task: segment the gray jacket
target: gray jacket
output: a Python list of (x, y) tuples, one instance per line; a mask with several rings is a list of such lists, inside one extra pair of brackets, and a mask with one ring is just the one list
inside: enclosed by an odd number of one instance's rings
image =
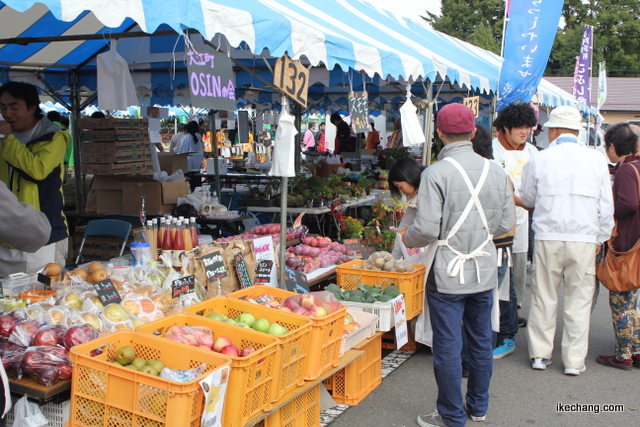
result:
[[(425, 169), (422, 174), (417, 206), (417, 214), (413, 224), (405, 233), (405, 241), (408, 247), (424, 247), (436, 240), (445, 238), (460, 216), (471, 196), (462, 176), (455, 166), (447, 161), (441, 161)], [(464, 265), (465, 284), (460, 284), (460, 276), (450, 277), (447, 273), (447, 267), (456, 255), (446, 246), (438, 246), (433, 266), (438, 292), (449, 294), (473, 294), (493, 289), (497, 284), (497, 254), (493, 242), (489, 242), (483, 250), (489, 253), (490, 257), (477, 257), (478, 271), (474, 260), (467, 260)], [(515, 225), (514, 200), (507, 176), (498, 164), (490, 162), (488, 175), (479, 195), (491, 234), (497, 236), (504, 234)], [(480, 247), (487, 238), (487, 234), (475, 205), (460, 230), (450, 239), (449, 244), (458, 251), (467, 254)], [(478, 183), (484, 164), (484, 159), (473, 151), (471, 141), (461, 141), (448, 144), (442, 150), (438, 158), (453, 157), (468, 174), (473, 185)], [(477, 272), (481, 275), (479, 284)]]
[(13, 248), (27, 252), (35, 252), (47, 243), (51, 231), (51, 227), (45, 214), (37, 211), (30, 205), (25, 203), (19, 202), (17, 198), (7, 187), (3, 182), (0, 182), (0, 203), (2, 207), (0, 210), (0, 243), (10, 244)]

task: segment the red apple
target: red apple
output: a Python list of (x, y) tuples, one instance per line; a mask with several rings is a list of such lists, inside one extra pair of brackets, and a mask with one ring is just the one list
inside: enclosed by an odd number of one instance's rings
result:
[(239, 357), (239, 351), (238, 347), (232, 344), (226, 346), (221, 349), (220, 353), (223, 354), (227, 355), (231, 357)]
[(59, 365), (58, 366), (58, 371), (60, 380), (66, 380), (71, 378), (72, 374), (72, 367), (68, 364), (61, 364)]
[(223, 348), (232, 344), (231, 341), (226, 337), (222, 336), (217, 338), (214, 342), (213, 347), (213, 351), (220, 352)]
[(8, 338), (11, 334), (13, 331), (15, 327), (15, 322), (14, 320), (11, 316), (5, 315), (1, 316), (0, 317), (0, 337), (4, 338)]
[(83, 324), (81, 325), (75, 325), (69, 328), (64, 335), (62, 342), (65, 347), (69, 349), (75, 345), (81, 344), (99, 337), (100, 333), (92, 326), (88, 324)]
[(248, 356), (256, 351), (254, 347), (249, 346), (244, 348), (243, 348), (239, 355), (240, 357), (244, 357)]

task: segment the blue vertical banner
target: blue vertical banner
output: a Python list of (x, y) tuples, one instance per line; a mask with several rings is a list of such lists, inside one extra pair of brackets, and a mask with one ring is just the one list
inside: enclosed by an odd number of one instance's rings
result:
[(593, 27), (589, 26), (585, 26), (581, 44), (580, 53), (576, 60), (576, 64), (574, 76), (573, 94), (579, 102), (590, 108), (591, 106), (591, 101), (590, 80), (592, 59), (593, 45)]
[(510, 2), (508, 22), (505, 36), (504, 51), (504, 61), (502, 66), (498, 90), (499, 98), (497, 108), (498, 112), (507, 105), (518, 100), (528, 103), (536, 92), (537, 88), (547, 64), (559, 23), (564, 0), (514, 0)]

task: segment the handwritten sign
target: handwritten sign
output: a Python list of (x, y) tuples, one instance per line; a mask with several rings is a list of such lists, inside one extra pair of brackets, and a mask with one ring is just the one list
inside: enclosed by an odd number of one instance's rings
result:
[(363, 246), (362, 251), (362, 255), (363, 259), (368, 259), (375, 251), (376, 253), (376, 248), (371, 247)]
[[(257, 263), (263, 260), (268, 260), (275, 264), (275, 254), (273, 240), (270, 235), (263, 237), (254, 239), (254, 254), (256, 262)], [(278, 287), (278, 281), (276, 269), (272, 267), (270, 280), (267, 284), (274, 287)]]
[(172, 298), (178, 297), (182, 295), (193, 293), (195, 290), (195, 275), (190, 275), (186, 276), (180, 278), (173, 281), (171, 285), (172, 294)]
[(290, 291), (298, 293), (305, 293), (309, 292), (309, 287), (307, 282), (306, 275), (296, 270), (285, 267), (285, 272), (284, 276), (285, 284), (285, 288)]
[(106, 279), (95, 283), (93, 285), (100, 299), (105, 306), (111, 303), (121, 303), (121, 298), (118, 292), (113, 283), (110, 279)]
[(357, 253), (362, 253), (363, 249), (363, 246), (360, 238), (355, 238), (357, 239), (344, 239), (343, 242), (344, 245), (348, 254), (349, 254), (351, 250), (354, 254)]
[(213, 50), (204, 46), (201, 53), (193, 50), (188, 50), (186, 59), (189, 82), (189, 87), (191, 104), (195, 106), (208, 109), (229, 110), (236, 110), (235, 86), (232, 62), (226, 53)]
[(296, 102), (306, 108), (307, 102), (309, 79), (309, 70), (298, 61), (291, 60), (286, 54), (282, 57), (276, 59), (274, 70), (274, 85), (281, 89)]
[(479, 107), (480, 105), (480, 100), (479, 96), (475, 96), (473, 97), (464, 98), (463, 100), (463, 104), (471, 109), (474, 113), (476, 118), (478, 118), (480, 109)]
[(252, 282), (243, 256), (241, 252), (239, 252), (234, 255), (234, 259), (236, 266), (236, 271), (241, 287), (242, 288), (246, 288), (252, 286)]
[(408, 332), (406, 314), (406, 308), (405, 304), (404, 295), (401, 294), (392, 300), (391, 299), (394, 317), (394, 322), (396, 337), (396, 344), (398, 350), (408, 342)]
[(257, 263), (256, 268), (256, 272), (255, 283), (263, 284), (267, 284), (270, 282), (273, 263), (273, 261), (269, 260), (262, 260)]
[(206, 275), (210, 283), (215, 281), (220, 280), (228, 276), (226, 269), (224, 265), (222, 256), (218, 250), (209, 254), (205, 255), (200, 258), (203, 263)]
[(351, 91), (349, 94), (349, 111), (351, 119), (351, 124), (355, 133), (367, 132), (369, 130), (368, 121), (369, 114), (368, 107), (368, 96), (366, 91), (360, 92)]

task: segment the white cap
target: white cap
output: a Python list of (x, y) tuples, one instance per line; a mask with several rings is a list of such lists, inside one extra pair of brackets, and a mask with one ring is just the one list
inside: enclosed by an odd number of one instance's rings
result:
[(562, 106), (554, 109), (549, 116), (549, 120), (544, 125), (544, 127), (551, 128), (560, 128), (574, 130), (582, 130), (582, 115), (575, 107), (567, 106)]

